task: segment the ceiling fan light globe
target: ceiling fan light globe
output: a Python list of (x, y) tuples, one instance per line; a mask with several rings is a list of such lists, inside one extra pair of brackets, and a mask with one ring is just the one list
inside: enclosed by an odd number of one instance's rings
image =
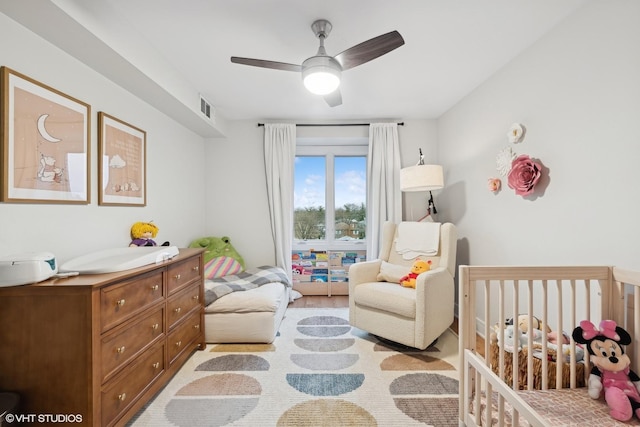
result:
[(312, 93), (319, 95), (325, 95), (333, 92), (340, 86), (340, 78), (336, 74), (322, 70), (317, 70), (307, 74), (303, 77), (303, 81), (306, 88)]
[(307, 59), (302, 65), (302, 77), (305, 87), (311, 92), (318, 95), (325, 95), (333, 92), (340, 86), (341, 72), (341, 67), (333, 58), (328, 56), (319, 55)]

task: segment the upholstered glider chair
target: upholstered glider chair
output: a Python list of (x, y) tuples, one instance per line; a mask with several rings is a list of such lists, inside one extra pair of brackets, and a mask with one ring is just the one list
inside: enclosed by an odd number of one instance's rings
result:
[[(438, 338), (453, 322), (455, 290), (454, 279), (456, 261), (457, 233), (455, 226), (450, 223), (430, 223), (404, 222), (397, 225), (387, 221), (383, 226), (379, 259), (357, 263), (349, 267), (349, 319), (351, 325), (387, 340), (423, 350)], [(408, 274), (416, 259), (432, 260), (431, 269), (418, 275), (415, 289), (399, 285), (400, 278)]]

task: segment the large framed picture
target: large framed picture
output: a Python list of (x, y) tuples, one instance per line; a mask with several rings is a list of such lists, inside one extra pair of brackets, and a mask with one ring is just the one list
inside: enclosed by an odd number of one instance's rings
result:
[(99, 154), (98, 158), (99, 194), (99, 205), (146, 206), (146, 132), (125, 122), (103, 112), (98, 112), (98, 119), (99, 134), (98, 148)]
[(2, 100), (0, 104), (0, 113), (2, 125), (1, 145), (2, 187), (0, 193), (0, 200), (4, 202), (29, 203), (55, 203), (86, 204), (90, 203), (90, 105), (6, 67), (0, 67), (2, 83)]

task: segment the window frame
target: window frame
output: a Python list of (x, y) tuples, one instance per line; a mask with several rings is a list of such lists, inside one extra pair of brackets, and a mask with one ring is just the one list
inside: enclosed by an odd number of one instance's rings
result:
[[(304, 240), (293, 237), (293, 250), (331, 250), (335, 251), (362, 250), (366, 249), (366, 239), (349, 241), (335, 240), (335, 157), (364, 157), (366, 166), (368, 155), (368, 138), (297, 138), (295, 157), (325, 157), (325, 216), (329, 221), (325, 221), (325, 239)], [(365, 206), (368, 206), (368, 197), (365, 197)]]

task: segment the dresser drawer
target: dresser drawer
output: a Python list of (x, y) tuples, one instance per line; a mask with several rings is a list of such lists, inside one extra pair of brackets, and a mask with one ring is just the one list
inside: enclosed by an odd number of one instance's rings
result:
[(183, 291), (171, 297), (167, 304), (168, 316), (168, 328), (169, 330), (179, 321), (191, 311), (195, 306), (201, 306), (200, 301), (200, 283), (194, 283)]
[(102, 339), (101, 353), (102, 383), (119, 370), (123, 364), (127, 363), (137, 356), (141, 351), (150, 345), (157, 339), (163, 336), (164, 330), (164, 308), (159, 308), (120, 332), (109, 336)]
[(168, 270), (168, 293), (171, 295), (178, 291), (191, 282), (197, 279), (201, 279), (200, 264), (200, 257), (194, 257), (170, 266)]
[(102, 331), (105, 331), (129, 318), (134, 315), (143, 311), (155, 303), (164, 300), (163, 278), (162, 272), (154, 272), (152, 274), (138, 278), (134, 281), (125, 282), (107, 287), (101, 290), (100, 301), (101, 299), (101, 321)]
[(170, 333), (167, 341), (169, 360), (170, 365), (178, 356), (181, 352), (189, 348), (194, 349), (193, 344), (194, 340), (200, 335), (202, 327), (201, 322), (201, 314), (200, 309), (191, 313), (188, 318), (178, 325), (174, 331)]
[(101, 403), (102, 415), (101, 413), (102, 426), (107, 426), (115, 424), (115, 422), (136, 400), (148, 387), (155, 380), (165, 371), (164, 360), (164, 345), (158, 345), (151, 348), (140, 356), (134, 363), (123, 370), (122, 373), (104, 386), (101, 393)]

